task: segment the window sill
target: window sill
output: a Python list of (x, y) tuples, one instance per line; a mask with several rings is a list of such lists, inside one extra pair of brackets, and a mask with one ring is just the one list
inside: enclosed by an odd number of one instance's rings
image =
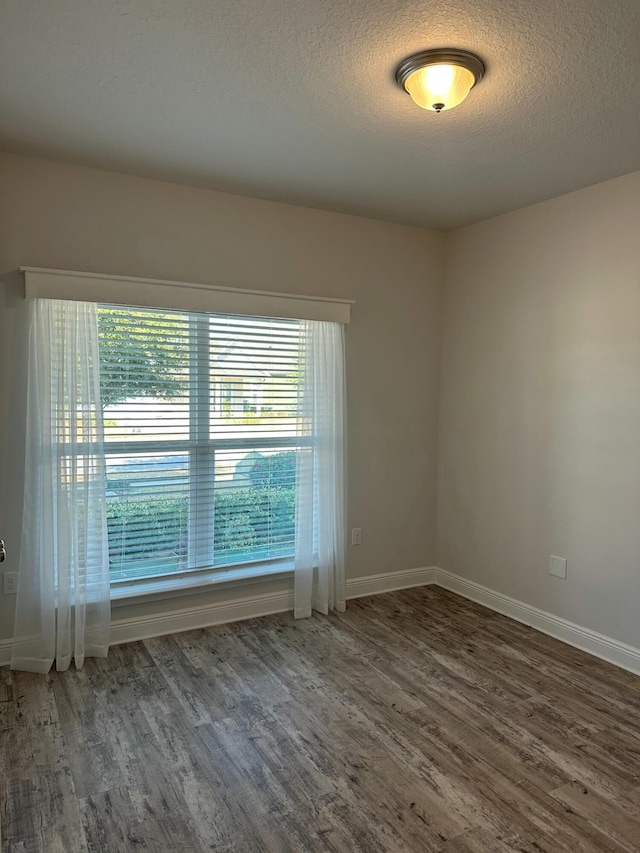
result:
[(117, 582), (112, 585), (110, 594), (112, 608), (157, 599), (193, 594), (219, 584), (234, 586), (244, 586), (256, 581), (268, 580), (293, 575), (293, 562), (287, 561), (274, 564), (231, 569), (225, 571), (215, 570), (193, 574), (184, 574), (178, 577), (149, 579), (126, 582)]

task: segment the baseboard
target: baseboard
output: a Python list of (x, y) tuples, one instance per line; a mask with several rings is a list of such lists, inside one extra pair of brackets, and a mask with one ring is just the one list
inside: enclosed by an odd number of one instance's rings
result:
[(432, 567), (419, 568), (396, 572), (391, 572), (350, 579), (347, 580), (347, 599), (353, 599), (413, 587), (431, 584), (435, 582), (437, 569)]
[[(132, 617), (117, 617), (122, 608), (115, 610), (112, 620), (111, 645), (115, 645), (195, 629), (274, 614), (293, 610), (293, 590), (285, 592), (268, 592), (250, 596), (243, 595), (229, 601), (173, 609), (154, 614)], [(367, 576), (347, 580), (347, 595), (349, 599), (433, 583), (436, 569), (429, 567)], [(11, 657), (11, 640), (0, 640), (0, 666), (9, 665)]]
[[(181, 608), (147, 616), (128, 618), (116, 618), (112, 620), (111, 644), (113, 645), (226, 623), (264, 616), (293, 610), (293, 591), (239, 597), (230, 601)], [(347, 580), (347, 598), (349, 599), (433, 583), (436, 569), (430, 567), (366, 576), (368, 577)]]
[(533, 628), (592, 655), (640, 676), (640, 649), (628, 645), (498, 592), (437, 567), (434, 572), (436, 585), (483, 605), (492, 610)]
[[(230, 601), (172, 609), (161, 613), (132, 617), (112, 618), (111, 631), (111, 646), (170, 634), (289, 611), (293, 610), (293, 591), (239, 597)], [(0, 667), (10, 664), (11, 658), (12, 640), (0, 640)]]
[[(640, 650), (554, 615), (442, 569), (434, 566), (348, 579), (347, 584), (347, 599), (353, 599), (423, 585), (434, 584), (475, 602), (635, 674), (640, 675)], [(146, 616), (112, 619), (112, 645), (288, 611), (293, 610), (293, 591), (286, 591), (239, 597), (230, 601), (180, 608)], [(0, 640), (0, 666), (9, 665), (11, 657), (11, 639)]]
[(259, 595), (245, 596), (229, 601), (174, 609), (166, 612), (139, 617), (112, 619), (111, 645), (118, 644), (201, 628), (289, 611), (293, 609), (293, 592), (268, 592)]

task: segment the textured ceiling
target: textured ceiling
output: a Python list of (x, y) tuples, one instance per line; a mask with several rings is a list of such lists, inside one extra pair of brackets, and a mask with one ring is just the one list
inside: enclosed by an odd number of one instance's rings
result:
[[(245, 0), (0, 0), (0, 144), (4, 149), (270, 199), (446, 229), (463, 225), (640, 168), (640, 0)], [(394, 66), (408, 53), (442, 45), (476, 51), (486, 62), (488, 74), (460, 108), (438, 115), (419, 110), (393, 83)]]

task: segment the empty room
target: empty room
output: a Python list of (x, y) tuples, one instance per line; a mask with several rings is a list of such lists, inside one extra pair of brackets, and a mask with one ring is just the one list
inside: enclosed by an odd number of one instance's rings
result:
[(626, 0), (0, 0), (0, 853), (353, 853), (640, 853), (640, 3)]

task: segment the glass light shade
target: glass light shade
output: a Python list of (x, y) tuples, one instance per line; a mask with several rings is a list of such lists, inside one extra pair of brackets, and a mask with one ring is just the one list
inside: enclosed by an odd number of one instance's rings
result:
[(467, 96), (476, 81), (474, 74), (468, 69), (458, 65), (443, 63), (439, 63), (420, 68), (411, 73), (405, 81), (404, 86), (414, 102), (421, 108), (438, 112), (452, 108), (460, 104)]

